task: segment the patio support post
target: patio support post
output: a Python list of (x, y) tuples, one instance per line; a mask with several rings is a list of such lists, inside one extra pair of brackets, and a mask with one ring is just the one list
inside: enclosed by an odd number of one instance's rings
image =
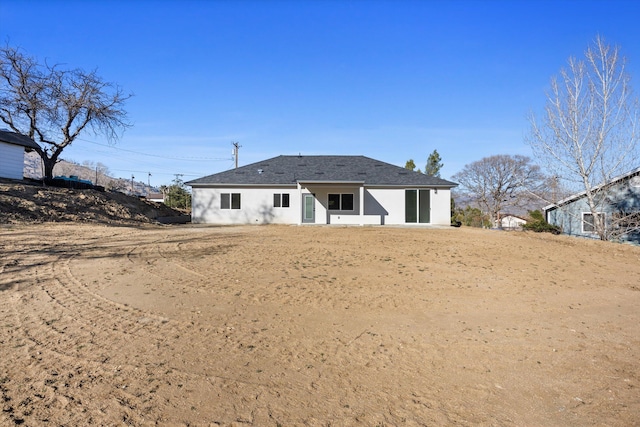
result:
[(359, 205), (360, 225), (364, 227), (364, 193), (365, 195), (364, 189), (364, 185), (361, 185), (359, 189), (360, 198), (359, 199)]
[(302, 225), (303, 215), (303, 204), (304, 202), (302, 196), (302, 187), (300, 183), (301, 182), (297, 182), (298, 195), (299, 205), (298, 204), (299, 210), (298, 221), (298, 225)]

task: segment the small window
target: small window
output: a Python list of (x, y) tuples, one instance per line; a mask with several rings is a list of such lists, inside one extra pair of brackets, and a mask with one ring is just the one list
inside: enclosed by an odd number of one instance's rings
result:
[(220, 208), (223, 209), (230, 209), (230, 194), (228, 193), (222, 193), (221, 196), (221, 203)]
[(342, 194), (341, 201), (341, 210), (353, 210), (354, 206), (354, 195), (352, 194)]
[(328, 210), (341, 210), (346, 211), (354, 209), (354, 194), (328, 194)]
[(595, 221), (597, 220), (602, 224), (605, 219), (605, 213), (596, 213), (595, 220), (593, 214), (589, 213), (583, 213), (583, 218), (582, 227), (584, 233), (596, 233), (596, 225)]
[(328, 210), (340, 210), (340, 194), (329, 194), (328, 197)]
[(275, 194), (274, 195), (274, 199), (273, 206), (275, 207), (279, 207), (288, 208), (290, 205), (290, 201), (289, 194), (287, 193), (283, 193), (281, 194), (277, 193)]
[(231, 209), (241, 209), (241, 200), (240, 193), (232, 193), (231, 196)]
[(240, 193), (221, 193), (221, 202), (220, 209), (241, 209), (240, 197)]

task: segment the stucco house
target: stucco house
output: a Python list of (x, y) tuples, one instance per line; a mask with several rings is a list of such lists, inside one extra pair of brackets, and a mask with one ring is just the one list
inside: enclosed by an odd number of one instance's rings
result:
[(19, 180), (23, 180), (24, 166), (24, 155), (25, 151), (31, 151), (39, 147), (37, 143), (30, 138), (17, 133), (6, 130), (0, 130), (0, 178), (6, 178)]
[(451, 189), (458, 184), (440, 178), (429, 176), (387, 163), (363, 156), (287, 156), (283, 155), (234, 169), (193, 180), (185, 183), (192, 187), (192, 222), (214, 224), (264, 224), (268, 223), (291, 224), (399, 225), (409, 224), (422, 225), (450, 225)]
[(607, 230), (612, 237), (619, 240), (640, 243), (640, 167), (630, 172), (615, 178), (605, 185), (596, 187), (599, 210), (595, 216), (591, 212), (588, 206), (585, 192), (581, 192), (568, 197), (554, 204), (543, 207), (546, 221), (561, 228), (564, 234), (594, 238), (598, 237), (594, 227), (595, 221), (604, 221)]
[(527, 223), (527, 220), (521, 217), (511, 214), (503, 213), (505, 214), (500, 214), (500, 225), (496, 219), (495, 226), (507, 230), (514, 230), (521, 229), (523, 225)]

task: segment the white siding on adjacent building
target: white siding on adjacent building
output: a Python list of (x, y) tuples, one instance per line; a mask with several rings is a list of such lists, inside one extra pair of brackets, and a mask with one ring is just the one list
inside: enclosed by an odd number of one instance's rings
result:
[(24, 165), (24, 152), (25, 150), (23, 146), (0, 142), (0, 177), (20, 180), (23, 179)]
[(515, 216), (509, 215), (502, 217), (500, 220), (502, 224), (502, 228), (507, 229), (512, 229), (521, 228), (525, 223), (526, 225), (527, 221), (521, 218)]

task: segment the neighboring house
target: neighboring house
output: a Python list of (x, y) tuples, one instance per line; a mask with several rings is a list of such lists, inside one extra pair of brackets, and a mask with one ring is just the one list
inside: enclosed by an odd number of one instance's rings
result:
[(595, 219), (588, 206), (585, 192), (575, 194), (557, 203), (544, 207), (545, 219), (551, 224), (559, 226), (564, 234), (587, 237), (598, 238), (594, 225), (596, 221), (604, 221), (609, 234), (613, 238), (620, 240), (640, 243), (640, 167), (628, 173), (618, 177), (606, 184), (595, 188), (597, 192), (600, 207)]
[(0, 130), (0, 178), (6, 178), (19, 180), (23, 180), (24, 166), (24, 155), (25, 151), (29, 152), (39, 147), (37, 143), (30, 138), (17, 133), (6, 130)]
[[(500, 221), (502, 229), (511, 230), (521, 229), (523, 225), (527, 223), (527, 220), (518, 216), (510, 214), (500, 214)], [(498, 227), (498, 221), (496, 221), (494, 226)]]
[(154, 202), (160, 203), (164, 203), (165, 200), (164, 195), (163, 193), (149, 193), (146, 197), (147, 200)]
[(269, 223), (292, 224), (349, 224), (353, 225), (412, 224), (450, 225), (451, 189), (458, 184), (439, 178), (430, 176), (363, 156), (279, 156), (270, 159), (187, 182), (192, 188), (192, 222), (216, 224), (262, 224)]

